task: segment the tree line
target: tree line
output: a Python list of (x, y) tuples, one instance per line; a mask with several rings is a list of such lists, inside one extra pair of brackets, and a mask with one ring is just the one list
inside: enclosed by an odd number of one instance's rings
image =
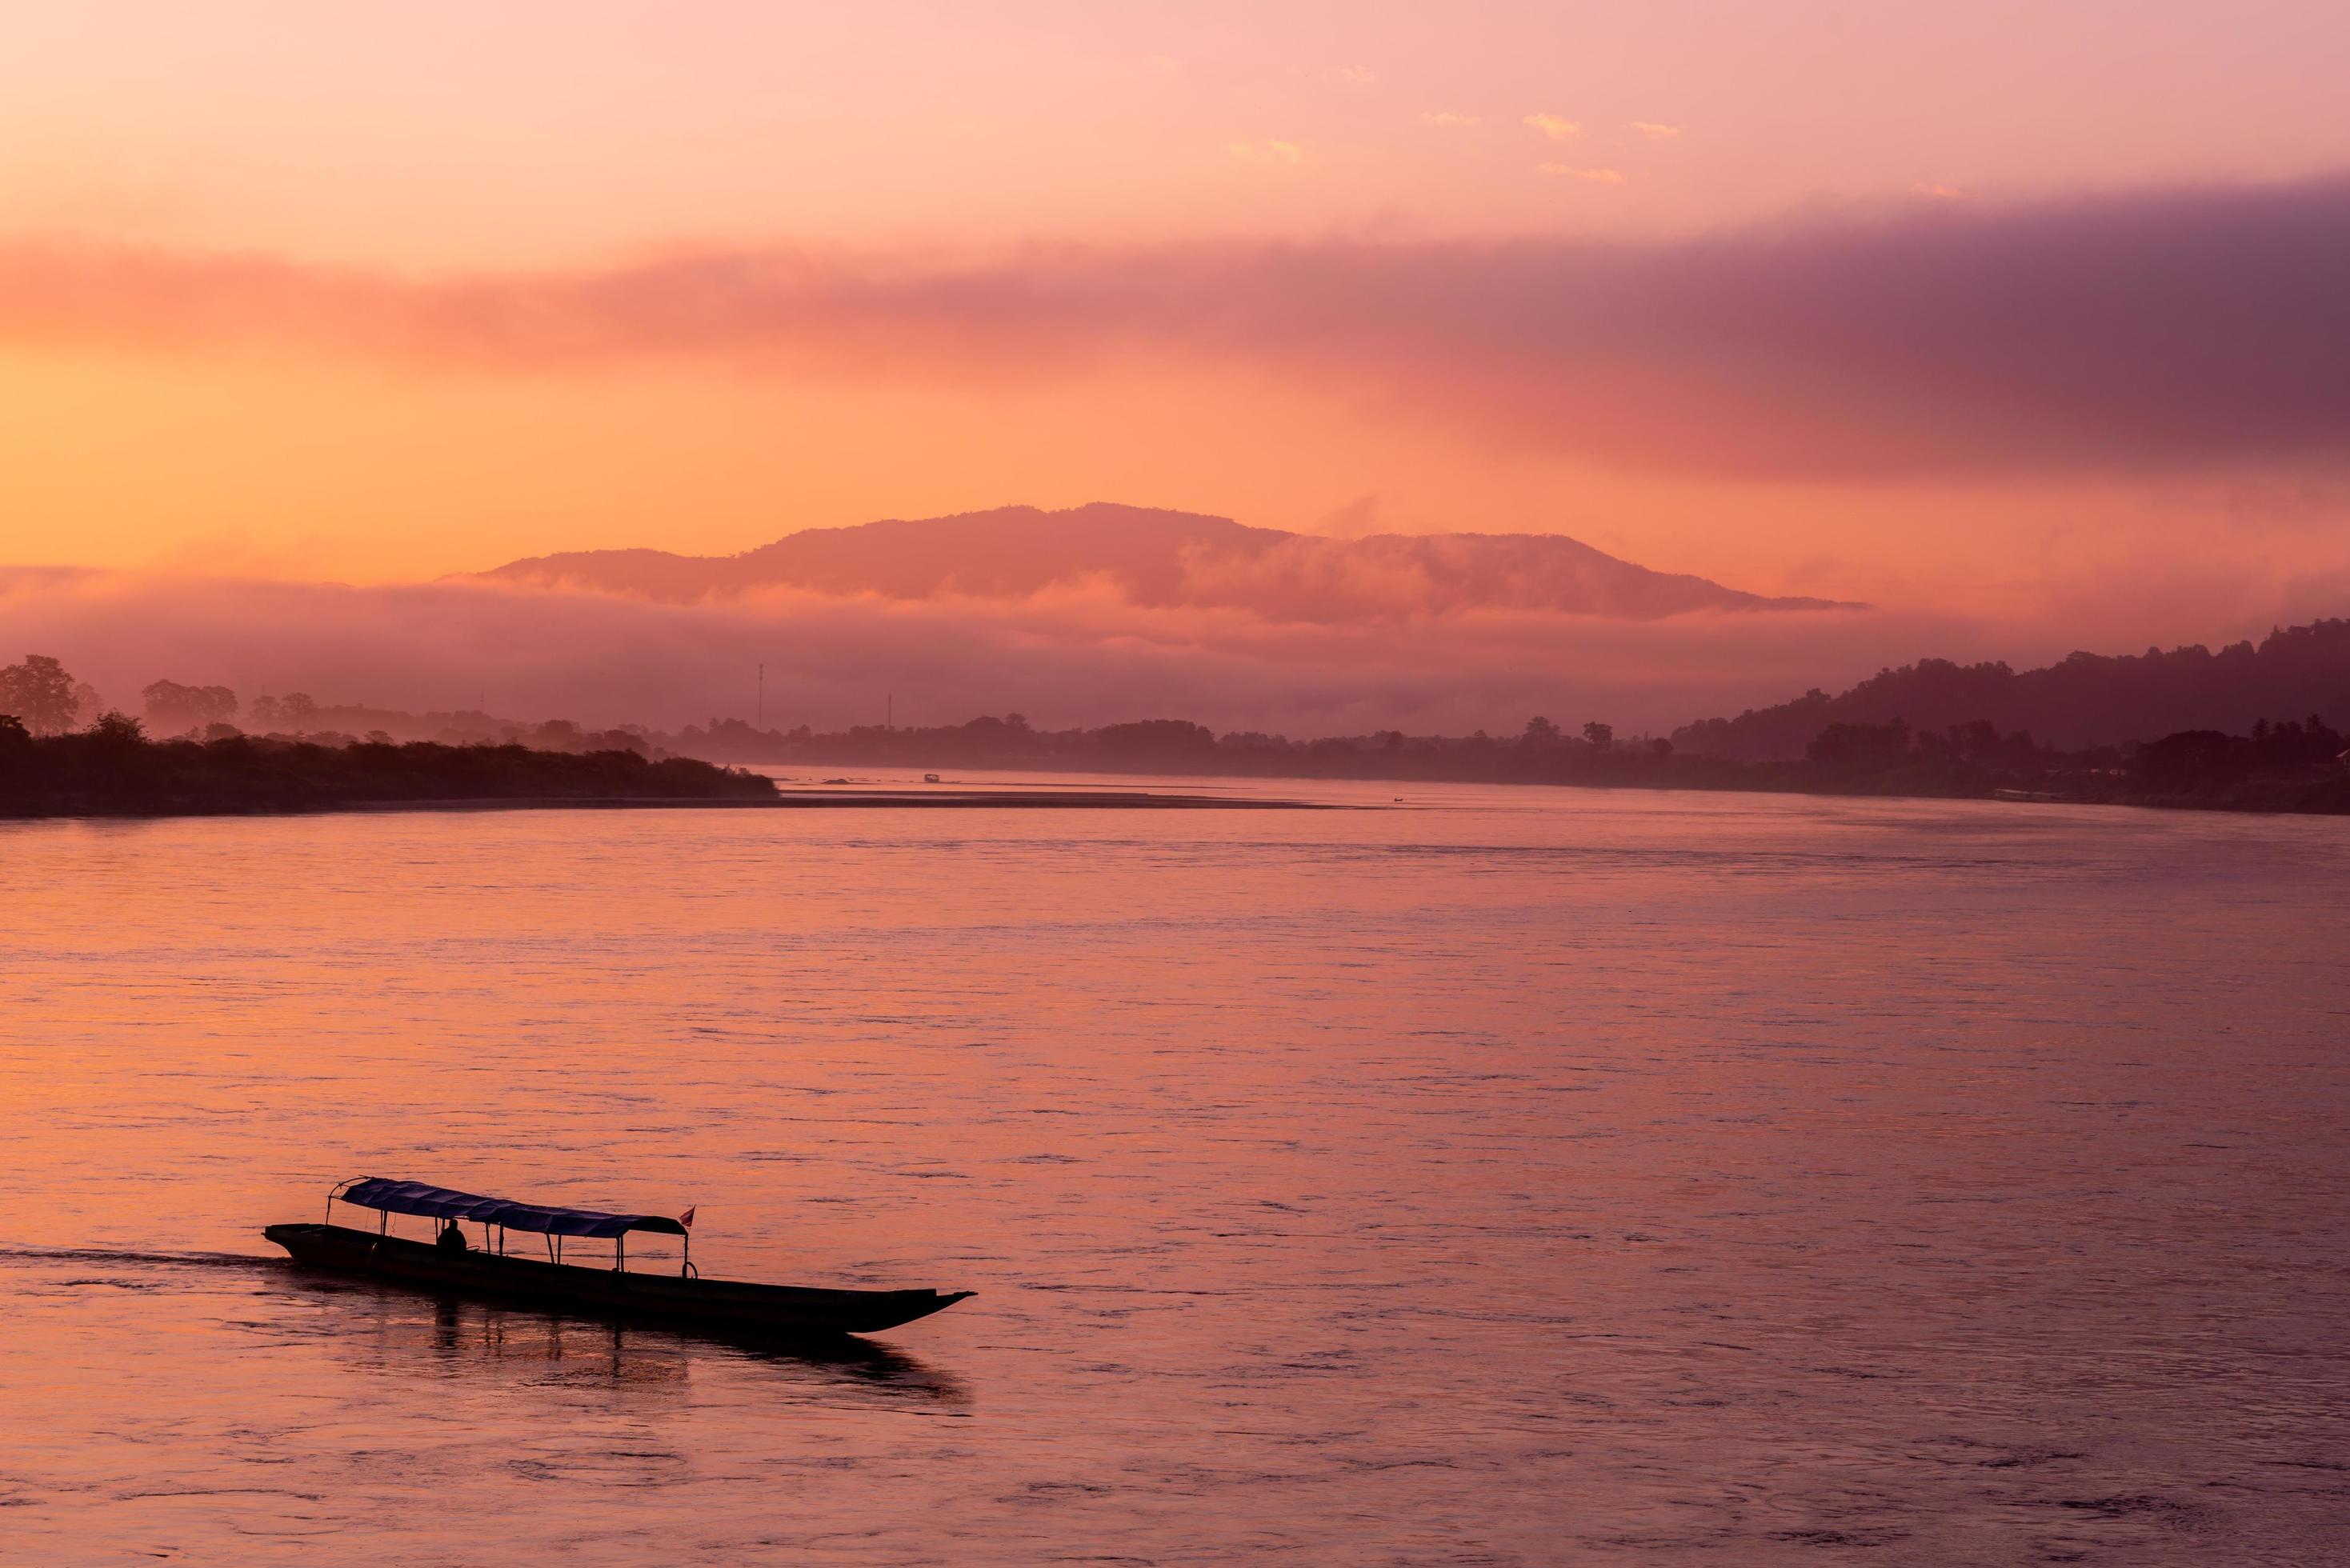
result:
[(36, 655), (0, 670), (0, 815), (108, 813), (203, 813), (317, 810), (360, 804), (536, 800), (539, 801), (773, 799), (775, 784), (764, 776), (685, 757), (652, 757), (630, 748), (542, 750), (512, 743), (451, 745), (427, 740), (396, 743), (388, 738), (248, 736), (228, 722), (237, 704), (229, 690), (157, 681), (144, 691), (148, 713), (181, 733), (152, 739), (142, 719), (103, 708), (83, 723), (90, 701), (56, 659)]
[[(2314, 712), (2300, 720), (2254, 719), (2246, 733), (2200, 727), (2122, 743), (2061, 746), (1981, 716), (1942, 724), (1914, 723), (1901, 712), (1884, 719), (1830, 719), (1812, 731), (1794, 758), (1711, 755), (1659, 736), (1620, 739), (1612, 724), (1594, 718), (1572, 732), (1545, 716), (1534, 716), (1513, 735), (1413, 735), (1398, 729), (1304, 740), (1257, 732), (1218, 732), (1186, 719), (1156, 719), (1052, 731), (1016, 712), (935, 726), (863, 725), (835, 732), (763, 729), (726, 717), (670, 733), (636, 727), (598, 732), (561, 719), (529, 726), (475, 714), (427, 716), (322, 705), (299, 693), (249, 707), (251, 720), (307, 724), (331, 716), (367, 716), (412, 731), (456, 716), (477, 728), (440, 732), (442, 749), (596, 756), (627, 753), (650, 763), (689, 757), (780, 770), (803, 767), (1041, 768), (1088, 772), (1827, 792), (1961, 797), (2012, 794), (2093, 801), (2315, 811), (2350, 810), (2350, 763), (2342, 736)], [(54, 659), (34, 656), (0, 670), (0, 736), (64, 738), (77, 732), (113, 745), (143, 736), (141, 721), (103, 711), (74, 732), (89, 695)], [(242, 740), (234, 691), (158, 680), (141, 693), (155, 727), (215, 747)], [(325, 751), (353, 747), (380, 761), (398, 745), (386, 728), (357, 735), (334, 730), (263, 739)]]
[(2003, 732), (2028, 732), (2067, 748), (2122, 744), (2194, 730), (2245, 735), (2255, 723), (2276, 714), (2350, 713), (2350, 618), (2274, 629), (2258, 644), (2247, 639), (2212, 650), (2199, 644), (2115, 657), (2078, 651), (2045, 668), (2017, 671), (2003, 662), (1962, 663), (1933, 658), (1882, 671), (1834, 696), (1816, 688), (1787, 702), (1686, 725), (1672, 735), (1680, 750), (1751, 761), (1799, 759), (1829, 725), (1883, 725), (1899, 718), (1920, 732), (1945, 732), (1950, 726), (1986, 722)]

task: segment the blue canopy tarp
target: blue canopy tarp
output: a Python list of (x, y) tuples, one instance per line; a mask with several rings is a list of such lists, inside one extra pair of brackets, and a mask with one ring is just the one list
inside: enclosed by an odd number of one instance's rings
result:
[(685, 1235), (686, 1228), (679, 1220), (658, 1216), (631, 1215), (525, 1204), (439, 1188), (418, 1182), (366, 1177), (347, 1184), (334, 1195), (343, 1202), (383, 1211), (468, 1220), (519, 1231), (563, 1236), (611, 1239), (634, 1231)]

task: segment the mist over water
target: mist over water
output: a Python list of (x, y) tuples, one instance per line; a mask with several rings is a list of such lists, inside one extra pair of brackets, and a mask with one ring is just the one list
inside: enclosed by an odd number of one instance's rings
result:
[[(935, 725), (1018, 710), (1048, 729), (1161, 716), (1306, 737), (1404, 727), (1415, 732), (1515, 732), (1536, 712), (1573, 726), (1597, 716), (1629, 735), (1783, 701), (1814, 685), (1840, 686), (1925, 655), (2038, 663), (2081, 645), (2134, 647), (2181, 629), (2068, 615), (2062, 635), (1945, 614), (1863, 611), (1698, 612), (1636, 621), (1520, 607), (1423, 614), (1409, 607), (1352, 625), (1269, 618), (1243, 607), (1138, 604), (1113, 583), (1058, 584), (1027, 597), (994, 598), (949, 593), (903, 601), (778, 587), (694, 605), (649, 603), (615, 595), (474, 583), (351, 587), (116, 573), (13, 570), (0, 563), (0, 608), (26, 649), (45, 650), (122, 707), (155, 678), (231, 686), (244, 700), (299, 691), (328, 704), (352, 702), (425, 712), (484, 707), (505, 718), (680, 727), (722, 716), (828, 730), (884, 721)], [(2252, 622), (2230, 616), (2256, 632), (2276, 624), (2265, 599)], [(770, 670), (762, 708), (757, 670)]]
[[(0, 1559), (644, 1563), (2210, 1561), (2319, 1559), (2350, 1520), (2350, 1376), (2338, 1351), (2350, 1221), (2339, 1162), (2350, 1008), (2338, 918), (2350, 854), (2344, 823), (2080, 808), (1492, 788), (1310, 785), (1315, 795), (1388, 809), (1326, 813), (606, 812), (0, 824)], [(699, 1205), (694, 1260), (712, 1276), (980, 1293), (863, 1352), (814, 1355), (307, 1279), (266, 1256), (264, 1222), (317, 1218), (328, 1186), (359, 1173), (658, 1213)], [(676, 1266), (648, 1237), (630, 1266)]]

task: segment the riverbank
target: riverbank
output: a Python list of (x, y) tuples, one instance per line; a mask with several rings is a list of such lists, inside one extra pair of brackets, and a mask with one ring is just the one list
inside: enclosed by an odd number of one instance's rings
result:
[(688, 758), (650, 759), (629, 750), (568, 753), (510, 746), (453, 746), (432, 742), (365, 742), (346, 746), (234, 736), (210, 742), (147, 740), (132, 723), (103, 723), (88, 731), (38, 737), (0, 729), (0, 817), (217, 815), (455, 805), (707, 805), (774, 803), (779, 796), (772, 779), (746, 771)]
[(1142, 791), (1066, 789), (782, 789), (765, 774), (689, 758), (651, 759), (626, 749), (574, 753), (509, 746), (453, 746), (437, 742), (324, 744), (237, 736), (211, 742), (147, 740), (129, 724), (45, 737), (0, 732), (0, 819), (285, 815), (325, 812), (464, 811), (569, 809), (1031, 809), (1145, 810), (1314, 809), (1308, 802)]
[[(1181, 776), (1262, 786), (1495, 784), (1552, 788), (1668, 791), (2126, 806), (2152, 809), (2304, 815), (2350, 815), (2350, 768), (2322, 765), (2279, 776), (2116, 767), (1995, 766), (1910, 758), (1850, 763), (1807, 761), (1755, 762), (1626, 750), (1608, 753), (1569, 751), (1540, 760), (1500, 754), (1486, 767), (1450, 766), (1432, 759), (1345, 758), (1318, 771), (1220, 770), (1172, 763), (1156, 768), (1051, 762), (1051, 772), (1109, 779)], [(826, 756), (764, 765), (816, 769), (871, 767), (870, 760)], [(1025, 772), (1041, 765), (1028, 758), (979, 763), (981, 771)]]
[[(978, 789), (955, 787), (782, 788), (765, 774), (710, 762), (615, 749), (578, 753), (434, 742), (328, 744), (277, 738), (148, 741), (129, 724), (39, 738), (0, 729), (0, 818), (286, 815), (334, 811), (621, 809), (1300, 810), (1327, 805), (1298, 799), (1128, 789), (1045, 786)], [(2350, 815), (2350, 771), (2324, 767), (2292, 776), (2246, 776), (2198, 769), (1992, 767), (1907, 755), (1835, 762), (1743, 763), (1659, 753), (1567, 751), (1484, 778), (1406, 756), (1388, 772), (1331, 768), (1322, 778), (1399, 784), (1477, 783), (1928, 799), (1970, 799), (2253, 813)], [(1108, 778), (1141, 770), (1070, 769)]]
[(354, 811), (578, 809), (738, 809), (768, 810), (820, 809), (1333, 810), (1350, 808), (1309, 801), (1124, 791), (1043, 790), (1024, 791), (831, 791), (791, 790), (769, 798), (662, 799), (639, 798), (584, 799), (578, 798), (450, 800), (425, 802), (359, 802), (342, 808)]

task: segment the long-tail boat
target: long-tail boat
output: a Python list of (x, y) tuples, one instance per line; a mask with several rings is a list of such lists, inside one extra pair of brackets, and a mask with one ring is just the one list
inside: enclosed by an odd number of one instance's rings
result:
[[(825, 1336), (880, 1332), (931, 1315), (973, 1293), (927, 1289), (879, 1291), (784, 1286), (702, 1278), (690, 1258), (691, 1209), (681, 1218), (606, 1212), (521, 1203), (412, 1182), (369, 1177), (343, 1181), (328, 1193), (325, 1221), (271, 1224), (263, 1232), (301, 1266), (584, 1314), (695, 1324), (779, 1336)], [(680, 1236), (686, 1243), (676, 1276), (628, 1270), (625, 1240), (632, 1231)], [(391, 1235), (392, 1214), (425, 1216), (443, 1222), (441, 1240), (428, 1243)], [(611, 1264), (565, 1262), (562, 1244), (570, 1238), (612, 1241)], [(332, 1223), (337, 1201), (379, 1213), (373, 1231)], [(508, 1251), (509, 1235), (517, 1232), (543, 1237), (545, 1258)], [(465, 1221), (484, 1228), (480, 1247), (463, 1240)]]

